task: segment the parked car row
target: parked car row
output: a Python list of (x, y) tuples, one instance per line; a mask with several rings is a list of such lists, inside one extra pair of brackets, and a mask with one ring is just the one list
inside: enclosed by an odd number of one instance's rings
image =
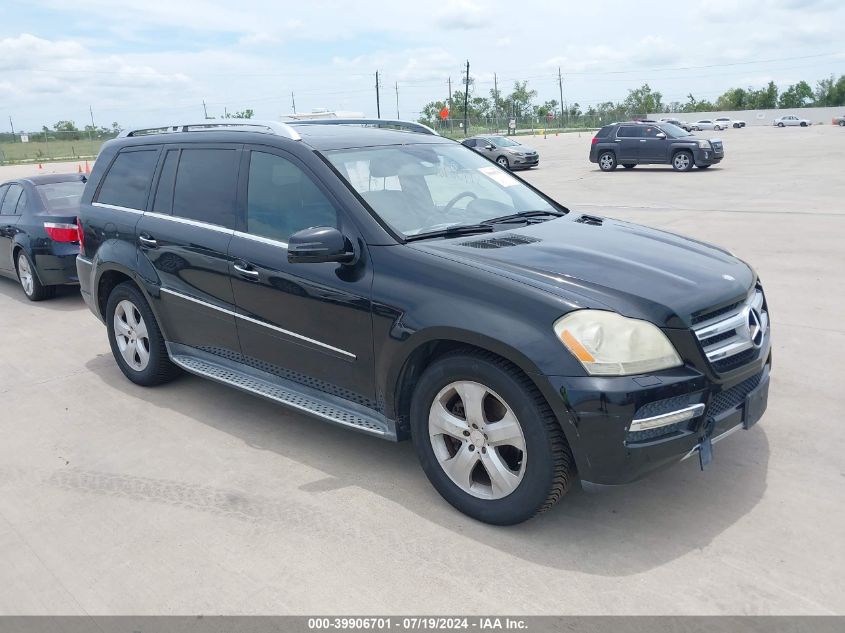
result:
[[(751, 267), (718, 247), (621, 221), (574, 212), (475, 151), (409, 122), (399, 131), (339, 124), (336, 120), (317, 124), (225, 122), (128, 131), (104, 145), (80, 199), (76, 226), (70, 219), (71, 196), (57, 196), (63, 212), (27, 222), (59, 225), (56, 242), (75, 237), (77, 276), (85, 303), (103, 324), (117, 365), (130, 382), (149, 387), (171, 381), (184, 371), (257, 395), (343, 427), (393, 441), (411, 439), (425, 475), (448, 502), (471, 517), (494, 524), (515, 524), (553, 506), (577, 479), (600, 484), (622, 484), (695, 455), (707, 467), (717, 441), (757, 423), (767, 406), (771, 353), (768, 308), (760, 279)], [(653, 139), (706, 164), (716, 160), (715, 151), (675, 126), (626, 123), (602, 128), (601, 143), (636, 133), (645, 146)], [(17, 210), (22, 194), (4, 184), (9, 209)], [(33, 239), (20, 232), (10, 241), (13, 253), (27, 240)], [(33, 182), (20, 187), (48, 204)], [(35, 267), (47, 251), (34, 250)]]

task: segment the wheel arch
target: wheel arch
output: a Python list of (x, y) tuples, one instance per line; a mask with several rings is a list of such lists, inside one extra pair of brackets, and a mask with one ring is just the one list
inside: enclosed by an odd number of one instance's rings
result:
[(415, 334), (406, 344), (404, 353), (395, 360), (387, 376), (386, 389), (387, 399), (385, 412), (396, 420), (400, 439), (410, 438), (409, 412), (415, 384), (424, 371), (434, 362), (447, 354), (460, 350), (491, 354), (509, 363), (526, 376), (544, 398), (556, 417), (568, 440), (568, 426), (562, 418), (561, 408), (555, 405), (556, 394), (549, 383), (545, 380), (534, 362), (518, 350), (503, 342), (472, 332), (450, 328), (432, 328)]

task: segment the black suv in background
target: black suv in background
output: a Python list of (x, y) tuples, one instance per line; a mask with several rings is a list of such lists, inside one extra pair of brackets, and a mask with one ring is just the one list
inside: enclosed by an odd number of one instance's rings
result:
[(689, 171), (695, 166), (704, 170), (724, 159), (724, 143), (718, 139), (702, 139), (668, 122), (653, 123), (633, 122), (612, 124), (602, 127), (592, 140), (589, 157), (590, 162), (598, 164), (602, 171), (613, 171), (619, 164), (629, 169), (641, 164), (671, 164), (676, 171)]
[(183, 370), (246, 391), (341, 426), (389, 440), (412, 439), (425, 474), (446, 500), (470, 516), (495, 524), (518, 523), (553, 505), (576, 479), (603, 484), (625, 483), (694, 455), (707, 465), (715, 442), (758, 421), (767, 403), (771, 347), (766, 300), (754, 269), (722, 249), (649, 228), (570, 211), (520, 179), (467, 148), (409, 122), (404, 131), (349, 125), (337, 119), (294, 124), (234, 122), (130, 131), (103, 146), (81, 203), (82, 250), (77, 263), (84, 301), (105, 324), (115, 360), (128, 379), (145, 387), (167, 382)]

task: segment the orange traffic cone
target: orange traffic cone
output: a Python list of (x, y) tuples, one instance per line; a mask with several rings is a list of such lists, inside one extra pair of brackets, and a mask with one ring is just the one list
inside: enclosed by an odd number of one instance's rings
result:
[(37, 170), (43, 170), (43, 167), (41, 163), (39, 163), (37, 168), (39, 169)]
[(90, 175), (90, 167), (88, 162), (86, 159), (85, 164), (85, 174)]

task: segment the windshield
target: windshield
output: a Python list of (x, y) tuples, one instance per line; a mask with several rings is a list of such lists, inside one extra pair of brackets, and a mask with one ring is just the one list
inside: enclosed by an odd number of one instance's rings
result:
[(521, 144), (517, 142), (502, 136), (494, 136), (492, 137), (488, 137), (491, 142), (497, 146), (503, 147), (517, 146)]
[(688, 136), (692, 135), (681, 128), (673, 124), (669, 123), (662, 123), (661, 127), (665, 132), (671, 136), (676, 138)]
[(36, 188), (48, 212), (74, 211), (79, 205), (85, 185), (83, 181), (70, 181), (68, 182), (62, 182), (38, 185)]
[(405, 236), (413, 236), (446, 229), (453, 226), (477, 224), (495, 218), (530, 211), (560, 212), (551, 203), (510, 174), (473, 151), (459, 144), (437, 143), (429, 144), (401, 145), (327, 151), (325, 155), (341, 174), (383, 220), (397, 232)]

